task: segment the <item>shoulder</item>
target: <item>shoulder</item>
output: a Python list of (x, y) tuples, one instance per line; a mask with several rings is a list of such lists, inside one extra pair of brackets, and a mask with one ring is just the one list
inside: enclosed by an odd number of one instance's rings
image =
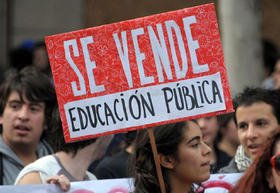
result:
[(52, 155), (47, 155), (45, 156), (44, 156), (38, 159), (34, 162), (26, 166), (27, 167), (33, 167), (44, 168), (49, 165), (53, 165), (53, 164), (57, 163), (57, 162), (54, 156)]
[[(41, 175), (49, 175), (49, 173), (51, 173), (50, 176), (51, 175), (60, 169), (60, 167), (57, 162), (53, 155), (47, 155), (49, 156), (45, 156), (26, 166), (21, 170), (16, 179), (15, 184), (16, 184), (24, 177), (28, 175), (31, 175), (31, 177), (34, 177), (34, 174), (29, 174), (32, 173), (37, 173), (42, 177)], [(43, 179), (42, 181), (44, 182)]]
[[(93, 172), (96, 176), (98, 179), (102, 179), (106, 176), (110, 175), (109, 179), (110, 177), (111, 179), (112, 172), (113, 174), (114, 168), (115, 166), (113, 165), (117, 164), (113, 161), (112, 157), (106, 157), (100, 161), (97, 165), (95, 169), (94, 168)], [(105, 177), (107, 178), (109, 177)]]
[(227, 153), (220, 149), (216, 146), (214, 146), (214, 150), (217, 158), (215, 165), (214, 163), (215, 167), (214, 167), (211, 172), (213, 173), (217, 173), (220, 169), (228, 165), (232, 158), (232, 157), (227, 154)]
[(220, 149), (217, 149), (217, 153), (219, 161), (222, 163), (226, 165), (232, 160), (232, 157), (227, 154), (227, 153)]
[(124, 150), (120, 152), (111, 157), (109, 157), (99, 164), (98, 165), (95, 169), (93, 173), (95, 174), (98, 179), (106, 179), (119, 178), (123, 178), (128, 177), (128, 170), (127, 163), (131, 155), (127, 152)]
[(124, 150), (121, 151), (112, 156), (105, 157), (103, 160), (102, 159), (98, 165), (97, 164), (96, 170), (111, 169), (119, 168), (123, 166), (124, 168), (129, 157), (129, 153), (128, 153)]
[(27, 184), (42, 184), (42, 182), (39, 172), (34, 172), (36, 171), (32, 172), (26, 174), (19, 179), (15, 181), (15, 184), (19, 185), (22, 184), (20, 185)]
[(15, 154), (12, 150), (3, 140), (2, 135), (0, 135), (0, 152), (4, 155), (6, 155), (10, 157), (12, 153), (13, 154), (15, 155)]
[(232, 158), (232, 159), (227, 166), (224, 167), (219, 170), (218, 173), (240, 173), (235, 162), (234, 158)]
[(96, 176), (90, 172), (88, 171), (86, 171), (86, 175), (87, 175), (89, 180), (97, 180)]

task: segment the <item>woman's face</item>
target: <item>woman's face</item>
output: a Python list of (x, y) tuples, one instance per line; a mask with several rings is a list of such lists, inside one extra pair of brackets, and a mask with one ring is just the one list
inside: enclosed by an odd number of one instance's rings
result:
[(179, 144), (177, 158), (174, 162), (173, 168), (171, 170), (172, 175), (178, 180), (184, 182), (193, 183), (197, 183), (202, 182), (206, 180), (210, 177), (210, 159), (209, 155), (211, 151), (211, 148), (203, 142), (201, 129), (197, 124), (191, 121), (188, 121), (189, 125), (189, 128), (185, 130), (184, 137), (183, 141)]
[[(270, 187), (270, 188), (275, 187), (278, 193), (280, 193), (280, 171), (276, 171), (273, 167), (272, 170), (272, 177), (268, 179)], [(273, 155), (277, 155), (280, 154), (280, 141), (278, 141), (275, 146), (275, 154)]]
[(203, 135), (203, 139), (205, 143), (212, 147), (216, 138), (218, 133), (219, 127), (218, 123), (217, 118), (216, 116), (211, 116), (209, 117), (205, 117), (197, 119), (198, 124), (200, 127)]

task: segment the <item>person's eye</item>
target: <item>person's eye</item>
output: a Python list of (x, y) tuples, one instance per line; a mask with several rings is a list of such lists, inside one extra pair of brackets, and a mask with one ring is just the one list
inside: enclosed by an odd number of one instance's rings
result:
[(192, 144), (191, 147), (196, 148), (198, 148), (200, 144), (199, 141), (198, 143)]
[(256, 125), (262, 127), (268, 124), (267, 123), (267, 122), (263, 120), (258, 120), (260, 121), (257, 121)]
[(31, 106), (30, 109), (32, 112), (36, 112), (40, 111), (40, 108), (37, 106)]
[(248, 125), (245, 123), (240, 123), (238, 126), (238, 128), (243, 130), (246, 129), (247, 129)]
[(12, 103), (9, 105), (11, 109), (12, 108), (13, 110), (17, 110), (21, 108), (20, 107), (21, 105), (17, 103)]

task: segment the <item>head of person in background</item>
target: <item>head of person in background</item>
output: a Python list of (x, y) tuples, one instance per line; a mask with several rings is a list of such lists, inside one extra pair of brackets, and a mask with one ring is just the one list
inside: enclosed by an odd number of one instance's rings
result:
[(275, 66), (277, 60), (277, 56), (278, 52), (277, 47), (273, 42), (268, 39), (264, 39), (262, 40), (263, 50), (262, 48), (263, 52), (263, 75), (262, 80), (263, 78), (262, 87), (268, 89), (272, 89), (274, 84), (274, 80), (273, 77), (272, 77)]
[(2, 169), (4, 174), (3, 179), (3, 184), (13, 184), (16, 177), (22, 168), (26, 165), (34, 161), (40, 157), (53, 153), (52, 148), (45, 142), (46, 133), (51, 127), (53, 121), (51, 117), (53, 109), (56, 107), (57, 103), (55, 91), (53, 85), (50, 81), (49, 78), (31, 66), (28, 66), (20, 71), (16, 71), (10, 74), (0, 88), (0, 126), (1, 124), (0, 152), (3, 156), (2, 157), (3, 165)]
[(273, 137), (271, 138), (260, 153), (255, 159), (251, 166), (247, 170), (243, 177), (239, 180), (237, 184), (229, 193), (262, 193), (266, 192), (273, 193), (280, 193), (280, 133), (278, 133)]
[(58, 177), (62, 175), (66, 177), (70, 182), (77, 181), (92, 180), (96, 180), (96, 178), (93, 174), (88, 171), (89, 166), (94, 160), (99, 159), (105, 154), (106, 150), (112, 139), (114, 135), (109, 135), (96, 138), (88, 139), (66, 143), (64, 137), (64, 131), (63, 131), (59, 113), (58, 108), (53, 112), (53, 119), (56, 120), (51, 130), (49, 130), (49, 134), (53, 142), (52, 144), (55, 148), (56, 152), (55, 154), (46, 156), (39, 159), (23, 168), (20, 172), (15, 181), (15, 184), (19, 185), (22, 184), (43, 184), (47, 183), (49, 178), (56, 176)]
[(234, 156), (237, 148), (240, 143), (237, 132), (237, 127), (234, 116), (236, 116), (235, 115), (234, 111), (233, 113), (222, 114), (217, 116), (218, 126), (219, 124), (218, 143), (218, 147), (232, 157)]
[(51, 76), (51, 70), (48, 57), (47, 50), (44, 42), (38, 41), (40, 42), (35, 43), (34, 47), (33, 48), (32, 65), (39, 69), (42, 72), (48, 75), (49, 76)]
[(99, 180), (100, 179), (105, 179), (124, 178), (131, 177), (130, 171), (130, 167), (127, 167), (132, 156), (134, 149), (136, 133), (138, 131), (131, 131), (124, 133), (124, 137), (125, 147), (117, 153), (112, 155), (113, 156), (107, 156), (100, 161), (97, 166), (94, 170), (93, 172)]
[(274, 70), (272, 74), (273, 76), (274, 84), (273, 88), (275, 89), (279, 89), (280, 87), (280, 55), (279, 55), (276, 62), (275, 67), (274, 65)]
[(229, 163), (232, 158), (232, 157), (219, 148), (217, 142), (217, 138), (219, 130), (219, 126), (217, 116), (207, 116), (209, 117), (204, 117), (196, 119), (197, 122), (200, 127), (202, 132), (203, 140), (206, 144), (210, 146), (213, 151), (212, 151), (210, 155), (211, 163), (211, 173), (216, 173), (220, 168), (224, 167)]
[(217, 137), (219, 129), (218, 121), (216, 116), (207, 116), (209, 117), (204, 117), (196, 119), (197, 122), (201, 129), (203, 135), (203, 139), (206, 144), (207, 144), (212, 148), (214, 147), (214, 143)]
[(21, 47), (17, 47), (17, 48), (12, 49), (9, 54), (10, 63), (10, 67), (18, 71), (27, 66), (31, 65), (32, 63), (32, 51)]
[(275, 65), (277, 60), (277, 56), (278, 52), (277, 47), (275, 44), (275, 43), (268, 39), (264, 39), (262, 40), (263, 52), (263, 57), (264, 63), (263, 61), (264, 66), (263, 79), (270, 77), (274, 70)]
[(21, 44), (9, 50), (8, 57), (8, 68), (5, 69), (5, 71), (1, 71), (1, 78), (4, 79), (10, 74), (16, 72), (14, 71), (19, 71), (27, 66), (31, 66), (32, 64), (32, 55), (34, 44), (35, 43), (31, 40), (24, 40)]
[[(198, 125), (193, 121), (189, 120), (187, 121), (158, 126), (153, 128), (154, 137), (158, 153), (159, 162), (161, 167), (165, 188), (167, 193), (184, 192), (192, 192), (193, 183), (199, 183), (207, 180), (210, 176), (210, 156), (211, 149), (203, 140), (201, 131)], [(134, 174), (135, 182), (134, 180), (135, 193), (148, 193), (152, 192), (157, 193), (161, 192), (151, 145), (148, 132), (146, 129), (138, 131), (136, 138), (133, 161)]]
[(238, 146), (235, 157), (231, 162), (226, 168), (221, 169), (220, 173), (237, 172), (244, 172), (250, 165), (264, 145), (273, 135), (279, 131), (280, 115), (280, 94), (279, 90), (270, 90), (259, 88), (245, 88), (244, 91), (235, 97), (234, 101), (236, 104), (235, 116), (237, 125), (238, 135), (241, 145)]

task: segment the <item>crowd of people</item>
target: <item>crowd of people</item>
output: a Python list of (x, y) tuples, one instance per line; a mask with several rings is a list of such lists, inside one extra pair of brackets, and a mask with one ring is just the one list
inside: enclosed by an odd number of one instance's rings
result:
[[(11, 62), (11, 69), (5, 72), (5, 79), (0, 85), (0, 185), (8, 185), (58, 183), (64, 191), (68, 190), (71, 182), (76, 181), (106, 179), (134, 177), (134, 193), (158, 193), (162, 192), (149, 135), (147, 129), (143, 129), (124, 133), (120, 135), (111, 135), (70, 143), (65, 143), (54, 86), (44, 44), (40, 42), (29, 47), (11, 52), (11, 57), (26, 55), (27, 59), (22, 63), (15, 60)], [(195, 192), (195, 188), (208, 179), (210, 174), (223, 173), (245, 173), (230, 193), (253, 193), (280, 192), (280, 57), (275, 57), (274, 64), (271, 68), (262, 87), (255, 88), (247, 87), (233, 98), (233, 104), (235, 112), (162, 125), (152, 128), (154, 135), (158, 158), (164, 182), (164, 187), (167, 193)]]

